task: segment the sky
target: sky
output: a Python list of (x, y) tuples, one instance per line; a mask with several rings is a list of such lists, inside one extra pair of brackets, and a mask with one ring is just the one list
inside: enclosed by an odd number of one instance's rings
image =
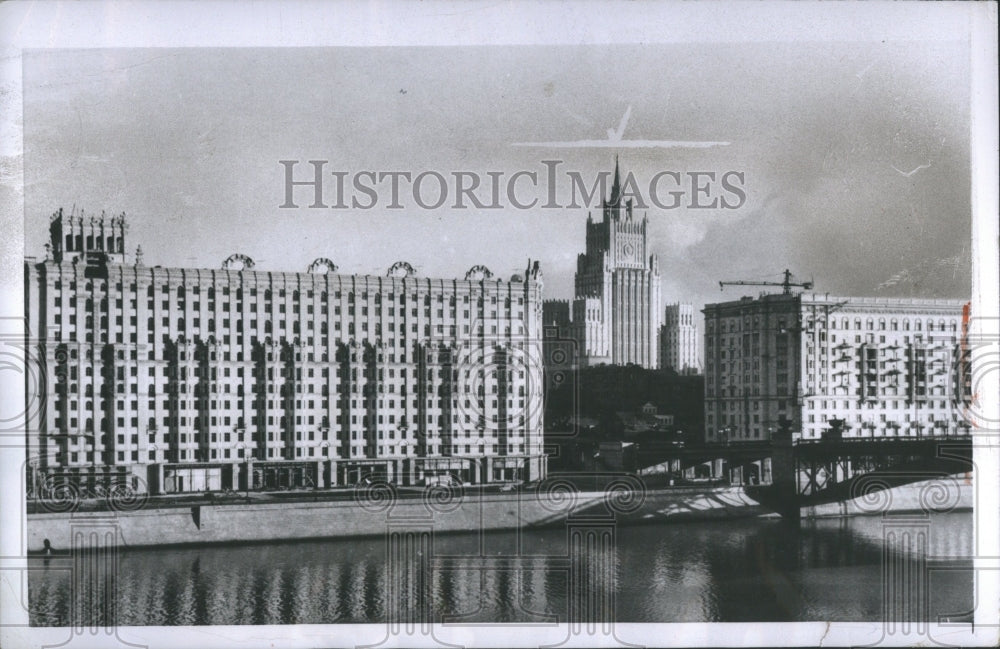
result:
[[(246, 48), (35, 50), (24, 55), (24, 162), (25, 254), (43, 256), (49, 215), (58, 208), (129, 215), (128, 248), (141, 244), (147, 265), (217, 267), (233, 252), (250, 255), (258, 270), (303, 271), (315, 257), (331, 258), (345, 273), (382, 274), (397, 260), (409, 261), (425, 277), (462, 277), (471, 266), (482, 263), (503, 278), (524, 270), (529, 259), (541, 261), (547, 298), (570, 299), (577, 255), (584, 251), (586, 209), (454, 209), (451, 200), (438, 210), (423, 209), (407, 198), (405, 209), (387, 209), (387, 191), (373, 209), (310, 209), (309, 191), (296, 190), (298, 209), (284, 209), (284, 160), (303, 160), (297, 170), (308, 177), (305, 160), (327, 160), (326, 170), (428, 172), (545, 173), (544, 160), (556, 160), (591, 181), (599, 171), (611, 171), (617, 154), (623, 172), (633, 173), (643, 191), (657, 172), (741, 172), (747, 200), (737, 209), (648, 208), (650, 247), (659, 258), (664, 302), (714, 303), (765, 290), (752, 287), (720, 290), (718, 280), (780, 281), (785, 267), (820, 291), (838, 295), (968, 298), (970, 293), (969, 44), (965, 41), (896, 42), (797, 42), (455, 47)], [(569, 148), (515, 144), (591, 141), (592, 145)], [(664, 140), (724, 143), (705, 147), (669, 147)], [(569, 184), (563, 176), (557, 192), (560, 203), (569, 203)], [(620, 145), (608, 141), (627, 113)]]

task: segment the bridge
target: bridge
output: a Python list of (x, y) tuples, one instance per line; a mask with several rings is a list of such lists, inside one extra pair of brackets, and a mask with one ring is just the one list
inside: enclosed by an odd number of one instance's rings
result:
[(842, 437), (842, 422), (835, 420), (827, 434), (820, 440), (794, 439), (787, 424), (782, 426), (771, 441), (685, 448), (669, 443), (640, 443), (637, 454), (646, 468), (639, 472), (644, 475), (653, 475), (652, 466), (662, 467), (662, 472), (679, 477), (699, 466), (708, 466), (713, 478), (728, 472), (731, 483), (744, 484), (748, 495), (786, 518), (797, 519), (801, 508), (871, 496), (875, 492), (917, 482), (936, 479), (972, 470), (972, 438), (967, 436), (877, 437)]

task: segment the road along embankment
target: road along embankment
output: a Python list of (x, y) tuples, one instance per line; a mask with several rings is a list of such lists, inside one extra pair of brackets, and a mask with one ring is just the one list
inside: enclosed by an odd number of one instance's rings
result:
[[(676, 487), (645, 491), (621, 481), (601, 491), (578, 491), (569, 484), (556, 481), (539, 488), (507, 493), (486, 493), (434, 487), (422, 493), (398, 494), (389, 489), (364, 489), (345, 499), (311, 501), (234, 502), (175, 506), (147, 506), (131, 511), (88, 511), (28, 514), (27, 521), (28, 552), (65, 552), (99, 534), (115, 533), (119, 547), (283, 541), (364, 536), (382, 536), (391, 531), (424, 530), (439, 533), (558, 526), (573, 520), (613, 519), (621, 525), (710, 520), (776, 515), (750, 497), (742, 487)], [(957, 475), (946, 490), (935, 481), (904, 486), (845, 502), (802, 509), (802, 517), (838, 516), (912, 510), (948, 511), (973, 507), (972, 481)]]

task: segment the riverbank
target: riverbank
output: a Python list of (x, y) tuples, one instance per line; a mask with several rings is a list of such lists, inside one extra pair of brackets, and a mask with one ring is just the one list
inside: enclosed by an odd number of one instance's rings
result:
[[(262, 542), (351, 537), (384, 536), (389, 530), (443, 533), (561, 526), (570, 521), (614, 521), (620, 525), (729, 519), (776, 515), (738, 487), (675, 487), (646, 490), (630, 488), (628, 479), (600, 491), (582, 491), (554, 482), (545, 489), (493, 493), (440, 489), (405, 495), (377, 489), (363, 490), (338, 500), (306, 501), (228, 501), (166, 506), (148, 505), (134, 511), (86, 511), (28, 514), (27, 521), (28, 552), (64, 552), (72, 548), (74, 536), (113, 532), (120, 547)], [(957, 475), (942, 489), (940, 482), (912, 484), (844, 502), (802, 509), (802, 517), (822, 517), (924, 510), (947, 511), (973, 508), (972, 481)]]

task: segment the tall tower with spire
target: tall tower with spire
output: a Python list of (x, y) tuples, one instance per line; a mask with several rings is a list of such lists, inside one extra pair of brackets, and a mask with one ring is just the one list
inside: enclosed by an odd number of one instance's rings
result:
[(635, 364), (650, 369), (658, 367), (658, 340), (661, 316), (660, 299), (660, 275), (657, 257), (649, 251), (647, 237), (647, 216), (634, 216), (632, 200), (623, 200), (619, 164), (616, 156), (614, 176), (610, 197), (602, 202), (602, 219), (596, 222), (589, 213), (586, 224), (586, 252), (579, 255), (575, 283), (575, 297), (572, 307), (572, 330), (585, 363), (591, 365), (604, 363), (618, 365)]

